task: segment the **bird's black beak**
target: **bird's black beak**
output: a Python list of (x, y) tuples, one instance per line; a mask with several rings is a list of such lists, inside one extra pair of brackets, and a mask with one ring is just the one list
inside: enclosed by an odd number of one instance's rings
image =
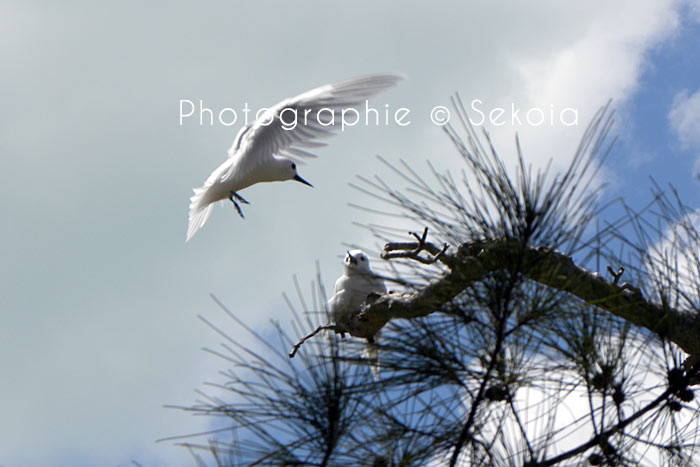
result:
[(301, 177), (297, 174), (296, 176), (295, 174), (294, 180), (302, 183), (307, 185), (311, 187), (313, 187), (313, 185), (308, 182)]
[(357, 265), (357, 260), (348, 252), (350, 251), (346, 251), (351, 263), (354, 265)]

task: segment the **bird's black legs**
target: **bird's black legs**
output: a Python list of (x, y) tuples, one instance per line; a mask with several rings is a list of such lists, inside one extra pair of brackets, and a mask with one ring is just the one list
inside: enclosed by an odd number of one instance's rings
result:
[(249, 205), (250, 203), (237, 193), (236, 192), (232, 192), (231, 195), (232, 197), (241, 202)]
[(241, 218), (245, 218), (240, 207), (236, 200), (240, 201), (242, 203), (246, 204), (250, 204), (249, 202), (235, 192), (231, 192), (230, 195), (229, 199), (234, 205), (237, 211)]

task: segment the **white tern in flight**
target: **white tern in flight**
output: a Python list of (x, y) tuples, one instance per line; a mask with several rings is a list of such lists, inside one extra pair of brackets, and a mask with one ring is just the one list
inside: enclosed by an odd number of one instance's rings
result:
[[(375, 293), (381, 294), (386, 293), (386, 288), (383, 280), (371, 272), (367, 255), (361, 250), (347, 251), (344, 261), (344, 274), (338, 279), (335, 284), (333, 297), (328, 301), (328, 307), (332, 320), (337, 324), (351, 317), (360, 310), (360, 307), (370, 294)], [(378, 379), (379, 369), (379, 358), (376, 341), (379, 337), (379, 332), (372, 338), (368, 339), (364, 350), (363, 357), (369, 360), (374, 378)]]
[[(357, 110), (369, 98), (396, 84), (403, 76), (391, 74), (378, 74), (322, 86), (296, 96), (283, 100), (265, 111), (257, 120), (241, 128), (228, 151), (228, 158), (208, 176), (203, 186), (195, 189), (190, 201), (189, 222), (186, 241), (190, 239), (206, 222), (216, 201), (228, 199), (233, 203), (239, 215), (244, 216), (238, 203), (250, 204), (237, 192), (256, 183), (292, 180), (313, 186), (297, 174), (297, 164), (301, 159), (317, 156), (304, 150), (322, 147), (326, 144), (315, 140), (332, 135), (345, 125), (343, 110), (356, 109), (350, 114), (351, 122), (356, 122)], [(357, 121), (364, 120), (359, 116)]]

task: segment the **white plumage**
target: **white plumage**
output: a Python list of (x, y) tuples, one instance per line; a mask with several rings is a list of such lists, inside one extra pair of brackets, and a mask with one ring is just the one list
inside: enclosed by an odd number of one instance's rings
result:
[[(341, 324), (359, 311), (362, 304), (370, 294), (375, 293), (381, 294), (386, 293), (386, 287), (383, 280), (372, 273), (367, 255), (361, 250), (347, 251), (344, 261), (344, 274), (336, 280), (333, 297), (328, 302), (328, 307), (332, 320), (337, 324)], [(374, 378), (378, 379), (379, 367), (379, 358), (376, 341), (380, 337), (378, 332), (373, 339), (368, 339), (363, 356), (369, 360)]]
[(357, 109), (369, 98), (396, 84), (402, 77), (396, 74), (373, 75), (322, 86), (294, 97), (286, 99), (266, 110), (259, 119), (240, 130), (228, 152), (228, 159), (211, 173), (202, 187), (196, 188), (190, 202), (189, 221), (186, 242), (206, 223), (215, 201), (231, 199), (240, 216), (244, 217), (238, 202), (250, 204), (236, 192), (257, 183), (293, 180), (312, 186), (297, 174), (296, 164), (302, 159), (317, 156), (305, 150), (321, 147), (326, 144), (315, 140), (330, 136), (342, 126), (342, 114), (344, 109)]

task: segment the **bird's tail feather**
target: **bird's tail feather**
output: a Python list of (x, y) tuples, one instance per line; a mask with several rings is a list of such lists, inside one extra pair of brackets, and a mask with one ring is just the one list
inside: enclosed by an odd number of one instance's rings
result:
[(367, 340), (365, 347), (362, 354), (362, 358), (368, 360), (372, 374), (375, 381), (379, 379), (380, 366), (379, 353), (379, 348), (376, 342), (379, 337), (378, 333), (372, 340)]
[(194, 194), (190, 199), (190, 203), (189, 220), (186, 241), (189, 241), (194, 235), (205, 223), (210, 215), (214, 204), (206, 199), (205, 200), (207, 189), (204, 187), (194, 189)]

